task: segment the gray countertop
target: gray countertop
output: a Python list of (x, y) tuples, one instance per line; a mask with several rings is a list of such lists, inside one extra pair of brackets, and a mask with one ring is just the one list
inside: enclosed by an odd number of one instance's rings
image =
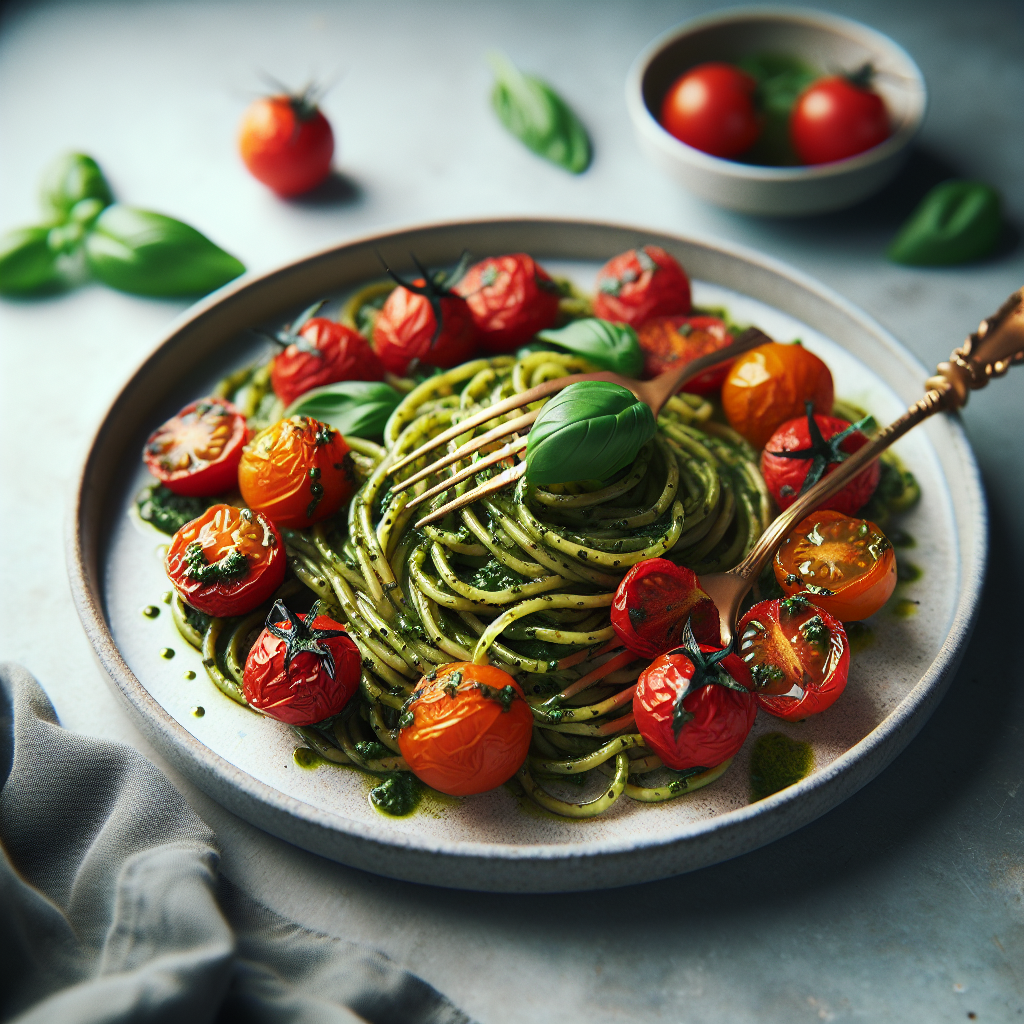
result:
[[(35, 220), (39, 172), (60, 150), (77, 147), (96, 156), (124, 201), (180, 216), (259, 271), (363, 233), (419, 222), (490, 215), (543, 214), (596, 218), (742, 242), (806, 270), (866, 309), (931, 367), (1024, 280), (1024, 251), (1013, 229), (999, 257), (974, 266), (936, 271), (896, 267), (883, 260), (884, 246), (926, 185), (951, 175), (984, 179), (1003, 191), (1010, 222), (1024, 225), (1024, 3), (830, 2), (828, 9), (865, 21), (898, 40), (920, 63), (931, 93), (926, 125), (908, 169), (881, 196), (848, 212), (798, 221), (757, 220), (714, 209), (683, 193), (644, 162), (634, 142), (623, 99), (623, 78), (635, 54), (658, 32), (718, 4), (678, 3), (300, 3), (39, 3), (5, 8), (0, 28), (0, 230)], [(1024, 757), (1024, 673), (1016, 653), (1024, 556), (1020, 510), (1024, 505), (1024, 371), (974, 397), (964, 415), (990, 498), (992, 559), (978, 627), (949, 694), (918, 737), (877, 780), (821, 820), (764, 849), (691, 875), (613, 892), (539, 897), (480, 895), (397, 883), (332, 864), (258, 831), (176, 780), (221, 838), (226, 875), (286, 916), (385, 950), (484, 1022), (553, 1021), (1007, 1021), (1024, 1015)], [(129, 297), (92, 286), (44, 302), (0, 302), (0, 657), (22, 662), (39, 678), (67, 727), (129, 742), (160, 761), (119, 709), (96, 667), (72, 605), (63, 560), (64, 514), (92, 431), (122, 382), (184, 305)], [(234, 134), (244, 104), (260, 91), (259, 69), (291, 84), (339, 76), (323, 105), (339, 139), (340, 180), (318, 198), (282, 203), (246, 175), (235, 153)], [(591, 129), (597, 154), (591, 171), (574, 178), (534, 158), (504, 134), (488, 110), (485, 50), (496, 46), (561, 89)]]

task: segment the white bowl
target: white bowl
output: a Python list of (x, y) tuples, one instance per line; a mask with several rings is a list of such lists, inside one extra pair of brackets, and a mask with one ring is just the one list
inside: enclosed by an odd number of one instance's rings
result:
[[(667, 32), (647, 47), (634, 61), (626, 80), (626, 102), (642, 150), (662, 169), (702, 199), (742, 212), (769, 215), (804, 215), (841, 209), (875, 193), (895, 175), (909, 154), (909, 145), (921, 126), (926, 108), (926, 88), (921, 72), (907, 52), (884, 35), (855, 21), (821, 12), (787, 8), (743, 8), (703, 16)], [(668, 88), (690, 67), (715, 59), (733, 63), (749, 55), (768, 52), (797, 56), (826, 74), (857, 69), (870, 61), (876, 71), (875, 89), (885, 100), (893, 129), (889, 140), (850, 159), (822, 165), (778, 167), (748, 164), (711, 156), (676, 139), (658, 123), (657, 114)]]

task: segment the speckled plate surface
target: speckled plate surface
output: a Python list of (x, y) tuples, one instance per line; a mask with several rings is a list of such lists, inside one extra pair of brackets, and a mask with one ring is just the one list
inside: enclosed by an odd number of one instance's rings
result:
[[(507, 220), (427, 226), (346, 244), (267, 274), (230, 285), (187, 312), (126, 385), (103, 421), (85, 464), (69, 537), (69, 566), (75, 599), (87, 633), (114, 687), (147, 734), (179, 770), (226, 807), (269, 832), (338, 861), (392, 877), (460, 888), (509, 891), (546, 891), (611, 887), (687, 871), (754, 849), (803, 825), (841, 802), (882, 770), (913, 737), (944, 692), (972, 628), (984, 571), (987, 520), (977, 467), (957, 419), (943, 415), (908, 436), (895, 449), (921, 481), (924, 500), (900, 523), (916, 541), (905, 557), (923, 572), (918, 581), (899, 585), (894, 600), (871, 620), (871, 643), (855, 652), (847, 693), (828, 713), (795, 725), (760, 715), (750, 739), (725, 776), (712, 786), (667, 804), (648, 806), (621, 799), (608, 814), (590, 821), (567, 821), (524, 808), (505, 789), (460, 801), (430, 798), (408, 819), (385, 818), (369, 805), (367, 777), (349, 768), (298, 768), (292, 732), (227, 700), (207, 680), (198, 655), (180, 638), (159, 596), (168, 589), (160, 565), (161, 536), (129, 517), (133, 495), (149, 480), (138, 457), (147, 434), (187, 401), (206, 393), (224, 373), (253, 359), (262, 347), (249, 328), (282, 322), (322, 295), (342, 296), (380, 275), (377, 250), (401, 265), (410, 250), (428, 264), (448, 264), (466, 247), (476, 255), (525, 250), (588, 289), (600, 264), (617, 252), (646, 243), (660, 244), (677, 256), (692, 277), (697, 305), (726, 305), (736, 321), (754, 323), (781, 341), (799, 338), (831, 366), (838, 395), (868, 409), (884, 423), (921, 395), (926, 369), (866, 315), (799, 273), (751, 251), (617, 226), (584, 222)], [(749, 803), (749, 754), (754, 738), (769, 730), (807, 741), (814, 749), (815, 771), (801, 782), (758, 803)], [(149, 604), (165, 610), (154, 619), (142, 615)], [(170, 661), (159, 656), (165, 646), (177, 652)]]

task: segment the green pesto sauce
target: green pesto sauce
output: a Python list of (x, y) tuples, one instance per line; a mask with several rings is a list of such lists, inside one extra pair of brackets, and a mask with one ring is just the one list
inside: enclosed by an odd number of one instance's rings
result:
[(162, 603), (169, 605), (173, 598), (173, 592), (169, 591), (165, 591), (161, 596)]
[(160, 609), (152, 604), (143, 609), (142, 613), (146, 618), (154, 619), (158, 617), (160, 613)]
[(851, 653), (857, 654), (873, 645), (875, 638), (874, 633), (870, 626), (860, 621), (844, 623), (844, 628), (849, 642)]
[(770, 733), (759, 737), (753, 746), (750, 763), (751, 802), (755, 802), (796, 783), (811, 773), (814, 767), (814, 757), (812, 748), (808, 743), (792, 739), (781, 733)]
[(321, 756), (313, 750), (307, 747), (296, 747), (293, 753), (293, 759), (296, 765), (301, 768), (311, 770), (315, 769), (325, 762)]
[(201, 706), (195, 706), (191, 709), (191, 713), (194, 717), (199, 718), (203, 717), (205, 714), (205, 709)]
[(210, 505), (211, 501), (205, 498), (185, 497), (175, 494), (161, 484), (143, 489), (135, 499), (140, 518), (165, 534), (172, 535), (187, 523), (199, 517)]
[(897, 581), (900, 583), (910, 583), (919, 580), (923, 575), (923, 570), (916, 564), (899, 559), (897, 561)]
[(194, 670), (188, 669), (183, 674), (184, 679), (189, 680), (194, 680), (197, 676)]
[(912, 548), (916, 546), (916, 540), (909, 532), (898, 526), (890, 526), (886, 532), (888, 538), (895, 548)]
[(371, 789), (369, 795), (370, 804), (379, 812), (392, 817), (403, 817), (412, 814), (418, 806), (422, 798), (422, 788), (416, 777), (409, 772), (397, 772), (389, 775)]
[(899, 618), (907, 619), (917, 615), (919, 602), (904, 598), (901, 598), (892, 605), (892, 614)]
[(166, 660), (174, 659), (175, 653), (174, 649), (167, 647), (160, 650), (160, 657)]

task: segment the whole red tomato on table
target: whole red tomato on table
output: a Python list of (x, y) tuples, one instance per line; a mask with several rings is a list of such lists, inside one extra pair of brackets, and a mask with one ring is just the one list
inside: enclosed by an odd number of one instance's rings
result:
[(651, 244), (638, 249), (625, 251), (612, 259), (598, 272), (593, 303), (594, 315), (599, 318), (628, 324), (635, 327), (656, 316), (687, 314), (691, 308), (691, 289), (688, 277), (678, 262), (662, 248)]
[(852, 76), (833, 76), (821, 79), (814, 83), (799, 96), (790, 115), (789, 128), (791, 143), (804, 164), (822, 164), (849, 158), (883, 143), (891, 133), (887, 111), (883, 99), (869, 87), (871, 71), (869, 66)]

